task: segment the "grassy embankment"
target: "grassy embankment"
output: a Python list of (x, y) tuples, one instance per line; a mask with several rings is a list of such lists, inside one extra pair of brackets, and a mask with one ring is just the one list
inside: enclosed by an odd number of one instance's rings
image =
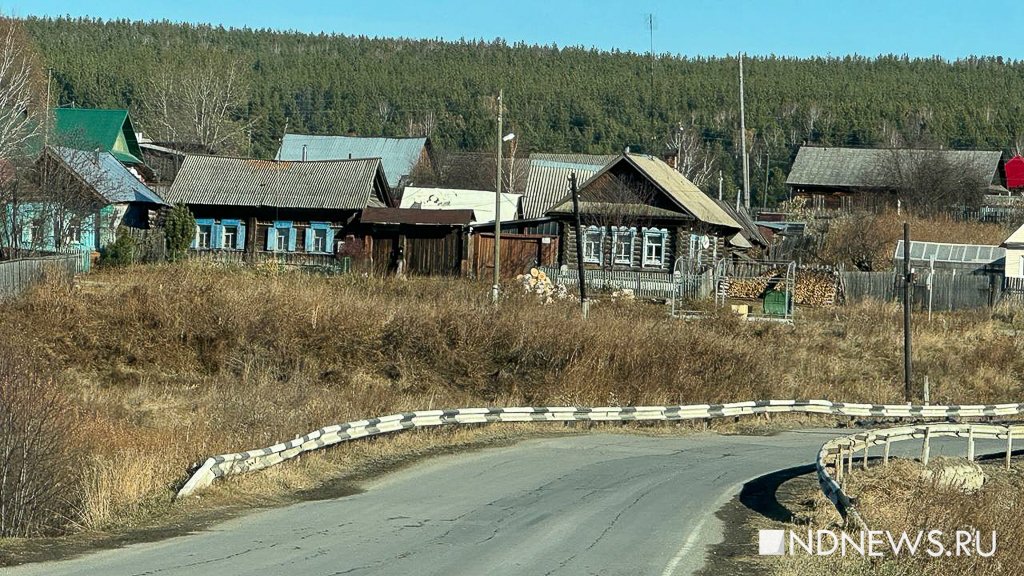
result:
[[(209, 455), (265, 446), (329, 424), (406, 410), (487, 405), (633, 405), (715, 402), (771, 398), (822, 398), (848, 401), (901, 402), (900, 309), (885, 303), (807, 312), (797, 327), (743, 323), (721, 313), (692, 323), (667, 319), (663, 305), (599, 301), (587, 323), (568, 302), (545, 306), (513, 290), (497, 308), (489, 303), (487, 287), (467, 280), (334, 278), (187, 264), (104, 272), (89, 277), (87, 290), (47, 284), (0, 308), (5, 353), (32, 367), (67, 410), (61, 413), (61, 438), (72, 455), (59, 518), (49, 529), (117, 529), (148, 521), (198, 503), (171, 504), (171, 497), (191, 466)], [(1023, 399), (1024, 343), (981, 312), (919, 318), (915, 328), (915, 373), (930, 376), (933, 402), (1002, 402)], [(328, 450), (295, 463), (225, 482), (209, 495), (250, 498), (310, 488), (327, 477), (434, 445), (477, 441), (473, 430), (407, 434)]]
[[(859, 510), (872, 530), (888, 531), (896, 535), (906, 531), (914, 538), (919, 531), (941, 530), (948, 536), (958, 530), (978, 531), (981, 535), (981, 550), (987, 554), (992, 551), (991, 532), (998, 534), (995, 554), (988, 558), (979, 556), (972, 544), (971, 556), (959, 555), (932, 557), (926, 551), (936, 549), (924, 538), (916, 555), (864, 559), (852, 553), (844, 559), (838, 555), (820, 557), (803, 555), (780, 557), (756, 557), (756, 531), (749, 533), (750, 545), (748, 560), (738, 562), (737, 567), (779, 576), (816, 576), (824, 573), (839, 576), (964, 576), (982, 574), (1009, 576), (1024, 576), (1024, 530), (1019, 522), (1024, 506), (1024, 468), (1019, 461), (1007, 472), (1001, 462), (983, 464), (987, 483), (978, 491), (969, 495), (954, 488), (941, 487), (921, 478), (922, 467), (918, 461), (896, 460), (888, 468), (876, 467), (866, 471), (856, 470), (850, 479), (849, 492), (858, 497)], [(753, 519), (751, 528), (794, 529), (805, 535), (807, 530), (839, 530), (841, 523), (838, 513), (812, 482), (804, 482), (795, 494), (781, 503), (801, 520), (795, 523), (772, 522), (762, 517)], [(955, 550), (954, 537), (944, 536), (947, 546)], [(939, 459), (929, 464), (932, 469), (950, 462)]]

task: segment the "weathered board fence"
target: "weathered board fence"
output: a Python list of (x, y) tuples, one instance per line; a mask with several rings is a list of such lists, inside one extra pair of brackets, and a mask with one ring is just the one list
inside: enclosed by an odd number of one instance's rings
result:
[[(502, 277), (508, 279), (524, 273), (534, 267), (556, 265), (558, 260), (559, 241), (557, 236), (534, 234), (510, 234), (502, 233), (500, 240), (501, 247), (500, 264)], [(473, 235), (472, 270), (477, 278), (490, 278), (493, 273), (494, 263), (494, 234), (481, 233)]]
[[(999, 276), (963, 274), (952, 272), (936, 272), (932, 274), (920, 274), (915, 279), (912, 298), (916, 308), (924, 310), (943, 311), (950, 311), (990, 307), (999, 302), (1003, 295), (1002, 280)], [(867, 299), (873, 299), (885, 301), (895, 301), (902, 298), (905, 282), (901, 274), (893, 271), (874, 272), (843, 271), (842, 278), (846, 302), (855, 302)]]
[(0, 262), (0, 298), (7, 298), (19, 295), (31, 286), (40, 282), (49, 274), (70, 280), (75, 274), (88, 272), (91, 264), (90, 253), (86, 251), (75, 251), (61, 254), (22, 258)]

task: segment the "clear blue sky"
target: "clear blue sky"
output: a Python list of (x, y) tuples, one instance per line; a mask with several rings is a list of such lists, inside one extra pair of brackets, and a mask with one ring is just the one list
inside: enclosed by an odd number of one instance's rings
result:
[(320, 2), (305, 0), (246, 0), (174, 0), (157, 2), (113, 0), (0, 0), (0, 13), (16, 16), (85, 16), (113, 19), (188, 21), (216, 25), (390, 37), (493, 39), (499, 36), (509, 42), (568, 45), (647, 52), (650, 45), (646, 14), (654, 14), (654, 51), (693, 56), (734, 54), (741, 51), (752, 55), (819, 56), (902, 54), (927, 57), (937, 55), (950, 59), (974, 54), (1024, 60), (1024, 42), (1019, 41), (1024, 27), (1024, 5), (1020, 1), (888, 0), (689, 0), (662, 1), (658, 0), (508, 0), (500, 2), (489, 0), (339, 0)]

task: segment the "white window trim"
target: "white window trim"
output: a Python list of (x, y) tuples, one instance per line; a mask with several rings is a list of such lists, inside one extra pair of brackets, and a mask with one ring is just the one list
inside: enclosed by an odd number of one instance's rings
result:
[[(325, 253), (328, 251), (327, 240), (327, 228), (309, 228), (307, 233), (312, 233), (312, 252), (317, 253)], [(317, 241), (321, 239), (323, 240), (323, 246), (318, 249)]]
[(289, 237), (292, 232), (292, 228), (280, 227), (275, 227), (275, 247), (274, 252), (288, 252)]
[[(221, 248), (228, 250), (235, 250), (239, 231), (239, 225), (222, 225), (221, 228), (222, 232), (221, 243)], [(228, 232), (229, 228), (233, 230), (233, 238), (230, 244), (227, 240)]]
[[(605, 232), (604, 228), (593, 226), (588, 226), (583, 232), (583, 257), (584, 263), (588, 263), (603, 264), (603, 241), (605, 236)], [(588, 257), (587, 250), (587, 246), (592, 243), (588, 240), (592, 234), (597, 234), (598, 238), (596, 243), (597, 253), (596, 257), (592, 255)]]
[(1022, 256), (1019, 256), (1019, 276), (1024, 277), (1024, 255), (1020, 255)]
[[(664, 268), (666, 260), (666, 249), (668, 234), (668, 229), (650, 228), (643, 228), (642, 268)], [(648, 254), (648, 248), (654, 246), (660, 246), (661, 254), (658, 260), (649, 259)]]
[[(196, 224), (196, 236), (195, 240), (196, 248), (202, 250), (211, 249), (212, 243), (213, 225), (205, 224)], [(206, 243), (205, 247), (201, 241), (204, 226), (210, 228), (206, 235)]]
[[(636, 228), (628, 227), (612, 227), (613, 246), (612, 251), (613, 264), (633, 265), (633, 255), (635, 248)], [(628, 250), (625, 258), (619, 254), (619, 247), (628, 245)]]

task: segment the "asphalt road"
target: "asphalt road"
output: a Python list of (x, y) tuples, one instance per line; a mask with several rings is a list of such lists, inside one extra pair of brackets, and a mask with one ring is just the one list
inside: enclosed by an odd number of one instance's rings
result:
[[(812, 463), (821, 444), (839, 431), (797, 431), (769, 437), (701, 435), (654, 437), (602, 433), (524, 441), (517, 445), (435, 458), (386, 476), (366, 486), (363, 493), (333, 500), (308, 502), (236, 518), (196, 534), (95, 553), (67, 561), (27, 565), (0, 572), (10, 576), (65, 574), (99, 576), (215, 574), (221, 576), (246, 575), (481, 575), (691, 574), (703, 564), (706, 547), (722, 539), (722, 525), (713, 514), (750, 479), (780, 470)], [(933, 447), (933, 456), (941, 455), (946, 445)], [(963, 448), (948, 446), (951, 455)]]

